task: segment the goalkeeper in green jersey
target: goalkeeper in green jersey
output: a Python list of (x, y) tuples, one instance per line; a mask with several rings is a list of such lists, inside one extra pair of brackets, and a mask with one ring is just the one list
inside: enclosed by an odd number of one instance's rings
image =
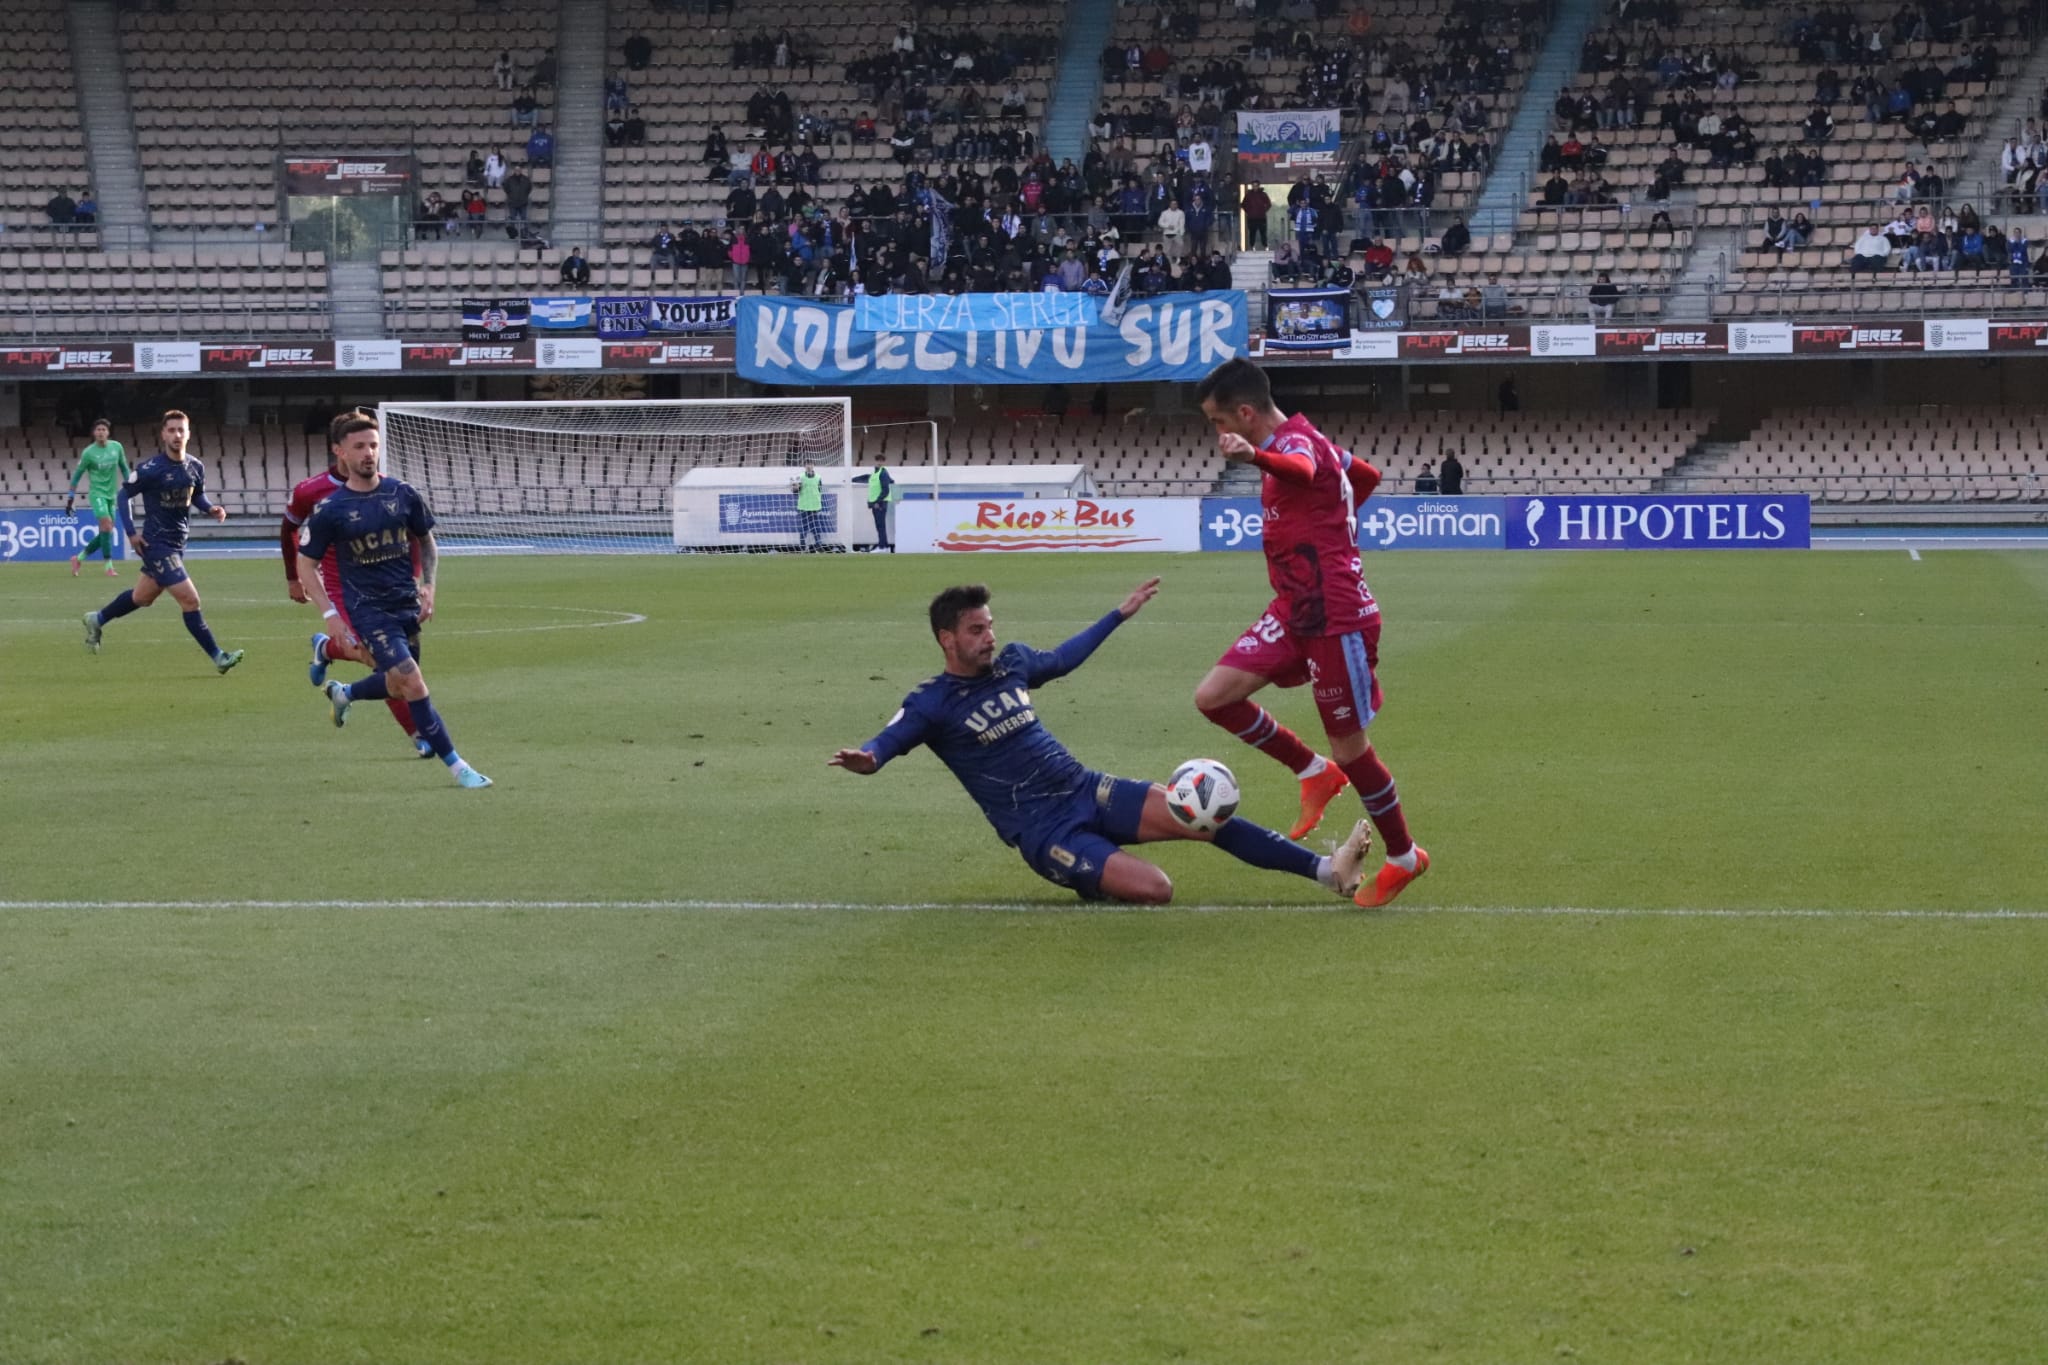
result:
[(70, 480), (65, 511), (68, 515), (75, 506), (77, 487), (81, 478), (89, 476), (88, 496), (98, 522), (98, 533), (70, 562), (72, 576), (80, 574), (82, 560), (100, 550), (106, 561), (106, 576), (117, 576), (113, 561), (117, 543), (115, 535), (115, 504), (120, 490), (131, 474), (122, 443), (111, 439), (111, 424), (104, 417), (93, 424), (93, 442), (82, 450)]

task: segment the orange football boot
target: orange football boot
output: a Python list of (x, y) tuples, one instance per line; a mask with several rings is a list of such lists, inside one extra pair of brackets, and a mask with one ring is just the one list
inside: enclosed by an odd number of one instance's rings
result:
[(1429, 854), (1419, 845), (1415, 845), (1416, 865), (1413, 871), (1407, 871), (1390, 862), (1383, 863), (1375, 877), (1362, 883), (1354, 899), (1357, 905), (1366, 908), (1381, 908), (1391, 903), (1408, 885), (1428, 871), (1430, 864)]
[(1320, 822), (1331, 800), (1349, 784), (1349, 780), (1336, 764), (1326, 760), (1324, 770), (1315, 776), (1300, 780), (1301, 813), (1299, 820), (1290, 830), (1288, 837), (1298, 841), (1310, 833)]

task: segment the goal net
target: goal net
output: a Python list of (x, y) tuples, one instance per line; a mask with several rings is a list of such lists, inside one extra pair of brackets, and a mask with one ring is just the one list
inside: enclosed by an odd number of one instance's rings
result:
[[(380, 406), (385, 470), (421, 490), (437, 519), (437, 539), (453, 548), (514, 553), (625, 553), (792, 550), (818, 542), (825, 548), (852, 549), (875, 538), (865, 506), (865, 471), (855, 470), (850, 399), (797, 399), (390, 403)], [(821, 509), (801, 513), (797, 485), (808, 463), (822, 481)]]

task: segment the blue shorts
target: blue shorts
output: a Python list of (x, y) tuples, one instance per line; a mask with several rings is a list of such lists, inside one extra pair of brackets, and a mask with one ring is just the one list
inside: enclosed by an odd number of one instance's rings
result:
[(1098, 774), (1093, 784), (1076, 793), (1064, 809), (1051, 809), (1018, 843), (1019, 852), (1034, 872), (1056, 885), (1073, 889), (1085, 900), (1101, 899), (1100, 881), (1109, 856), (1126, 844), (1135, 843), (1152, 782)]
[(188, 580), (189, 576), (182, 563), (182, 551), (171, 551), (161, 550), (145, 543), (141, 564), (141, 572), (151, 578), (160, 588), (167, 589)]
[(383, 672), (417, 658), (420, 624), (417, 609), (396, 613), (385, 612), (367, 603), (360, 603), (349, 614), (350, 625), (357, 636), (371, 653), (376, 667)]

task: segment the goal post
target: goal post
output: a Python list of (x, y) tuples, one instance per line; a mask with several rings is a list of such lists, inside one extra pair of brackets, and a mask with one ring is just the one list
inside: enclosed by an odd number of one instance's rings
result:
[(827, 548), (850, 549), (874, 538), (862, 486), (856, 496), (855, 439), (849, 397), (804, 398), (385, 403), (379, 409), (386, 471), (420, 489), (437, 518), (437, 538), (455, 550), (516, 553), (649, 553), (796, 549), (810, 528), (799, 519), (794, 484), (808, 462), (822, 479), (825, 507), (819, 532)]

